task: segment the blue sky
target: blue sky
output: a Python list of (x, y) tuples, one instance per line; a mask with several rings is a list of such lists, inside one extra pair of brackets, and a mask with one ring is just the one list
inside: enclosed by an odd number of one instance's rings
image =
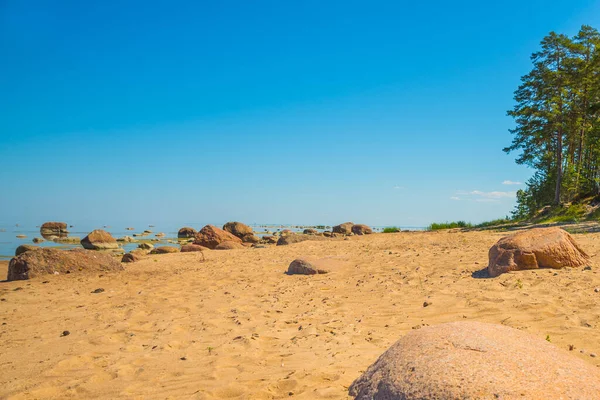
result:
[(505, 216), (514, 207), (514, 193), (532, 172), (514, 163), (514, 156), (500, 151), (511, 142), (511, 121), (504, 113), (513, 106), (512, 93), (530, 67), (529, 57), (545, 34), (552, 30), (572, 35), (584, 24), (600, 27), (600, 1), (409, 2), (393, 1), (189, 1), (107, 1), (101, 2), (0, 0), (0, 157), (4, 166), (0, 171), (0, 221), (34, 223), (53, 219), (102, 223), (125, 221), (197, 221), (218, 223), (230, 220), (303, 224), (337, 223), (349, 220), (376, 225), (420, 226), (435, 221), (463, 219), (475, 222)]

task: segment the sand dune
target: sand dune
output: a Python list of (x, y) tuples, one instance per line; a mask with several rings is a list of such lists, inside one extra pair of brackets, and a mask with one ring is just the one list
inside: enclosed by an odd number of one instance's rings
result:
[[(127, 265), (125, 272), (97, 275), (78, 274), (41, 277), (28, 281), (0, 283), (0, 398), (68, 398), (319, 399), (347, 399), (347, 387), (385, 350), (406, 332), (427, 325), (464, 319), (503, 324), (527, 331), (566, 349), (573, 344), (573, 354), (600, 367), (600, 294), (593, 290), (600, 285), (597, 263), (600, 246), (600, 234), (575, 234), (575, 238), (592, 257), (592, 269), (542, 270), (509, 273), (493, 279), (474, 279), (471, 274), (487, 265), (487, 250), (506, 233), (484, 232), (408, 232), (395, 234), (381, 234), (324, 242), (306, 242), (270, 248), (207, 252), (204, 264), (196, 253), (153, 255), (138, 263)], [(299, 256), (326, 258), (333, 272), (324, 275), (290, 276), (284, 274), (290, 262)], [(7, 264), (2, 264), (0, 274), (5, 277)], [(101, 287), (105, 292), (91, 293)]]

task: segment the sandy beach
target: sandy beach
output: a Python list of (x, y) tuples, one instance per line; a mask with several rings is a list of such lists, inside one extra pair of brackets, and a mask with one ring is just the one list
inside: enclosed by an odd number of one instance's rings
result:
[[(508, 232), (473, 232), (441, 231), (378, 234), (325, 241), (309, 241), (291, 245), (223, 251), (206, 251), (205, 263), (197, 253), (151, 255), (139, 262), (126, 265), (124, 272), (91, 275), (83, 273), (43, 276), (31, 280), (0, 283), (0, 399), (64, 398), (321, 399), (348, 399), (347, 387), (383, 352), (405, 333), (423, 326), (453, 321), (472, 320), (502, 324), (527, 331), (564, 349), (574, 346), (572, 354), (600, 367), (600, 302), (598, 264), (600, 233), (573, 235), (592, 260), (592, 269), (534, 270), (508, 273), (492, 279), (477, 279), (471, 273), (486, 267), (489, 247)], [(290, 262), (301, 255), (324, 258), (333, 272), (315, 276), (287, 276), (285, 272)], [(0, 264), (0, 276), (6, 277), (7, 262)]]

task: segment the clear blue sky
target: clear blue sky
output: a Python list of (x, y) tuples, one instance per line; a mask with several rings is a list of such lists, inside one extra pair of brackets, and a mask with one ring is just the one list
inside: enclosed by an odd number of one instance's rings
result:
[(463, 219), (475, 222), (507, 215), (514, 206), (514, 193), (521, 185), (502, 182), (526, 182), (532, 171), (514, 163), (514, 157), (500, 150), (511, 142), (511, 120), (504, 114), (513, 104), (512, 96), (521, 76), (530, 70), (529, 57), (549, 30), (573, 35), (582, 23), (600, 27), (600, 1), (459, 1), (455, 2), (343, 1), (49, 1), (0, 0), (0, 185), (0, 221), (40, 223), (49, 219), (72, 221), (229, 221), (295, 223), (337, 223), (348, 220), (376, 225), (424, 225), (433, 221)]

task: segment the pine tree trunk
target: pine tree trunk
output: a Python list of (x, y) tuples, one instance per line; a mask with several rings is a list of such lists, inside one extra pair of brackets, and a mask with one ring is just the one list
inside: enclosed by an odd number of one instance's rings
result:
[(556, 185), (555, 192), (554, 205), (559, 205), (561, 196), (562, 176), (562, 131), (560, 128), (557, 134), (557, 170)]

